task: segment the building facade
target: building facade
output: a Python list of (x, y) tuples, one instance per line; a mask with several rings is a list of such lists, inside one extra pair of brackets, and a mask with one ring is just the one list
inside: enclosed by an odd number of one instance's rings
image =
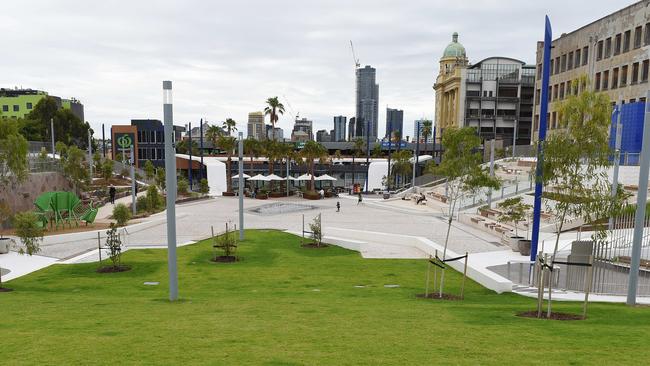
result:
[(346, 133), (347, 117), (343, 116), (335, 116), (334, 119), (334, 126), (333, 133), (331, 137), (333, 142), (345, 141), (346, 139)]
[[(284, 139), (283, 130), (282, 128), (276, 127), (274, 129), (272, 125), (266, 125), (266, 138), (270, 140), (274, 139), (274, 135), (276, 140), (282, 141)], [(275, 134), (274, 132), (275, 129)]]
[(355, 138), (356, 140), (356, 117), (351, 117), (348, 124), (348, 141), (353, 141)]
[(458, 41), (458, 34), (454, 33), (450, 44), (446, 47), (440, 60), (440, 70), (434, 86), (436, 97), (435, 135), (437, 142), (441, 140), (444, 129), (452, 126), (459, 127), (476, 127), (482, 139), (494, 139), (503, 140), (506, 145), (511, 145), (515, 139), (517, 144), (530, 144), (534, 91), (535, 67), (515, 59), (504, 57), (489, 57), (473, 65), (469, 63), (465, 49)]
[(247, 136), (259, 140), (263, 140), (266, 135), (266, 128), (264, 122), (264, 113), (260, 111), (261, 112), (253, 112), (249, 113), (248, 118), (248, 123)]
[(160, 120), (150, 119), (135, 119), (131, 121), (131, 125), (136, 127), (137, 145), (137, 166), (143, 167), (146, 161), (150, 160), (154, 166), (160, 167), (164, 167), (165, 158), (164, 153), (165, 146), (164, 143), (164, 126)]
[(324, 130), (318, 130), (316, 134), (316, 141), (319, 142), (331, 142), (331, 138), (329, 133), (327, 132), (329, 131), (322, 129)]
[(391, 132), (393, 136), (400, 136), (401, 139), (405, 138), (403, 128), (403, 110), (394, 109), (390, 108), (387, 108), (386, 113), (386, 126), (385, 137), (389, 138)]
[[(313, 122), (305, 118), (300, 119), (296, 119), (293, 127), (291, 141), (302, 141), (305, 137), (309, 140), (314, 140), (313, 129)], [(304, 133), (297, 133), (302, 132)]]
[[(0, 116), (3, 118), (23, 118), (32, 111), (36, 104), (41, 100), (49, 96), (48, 93), (44, 91), (29, 89), (8, 89), (2, 88), (0, 91)], [(68, 109), (83, 122), (85, 122), (84, 115), (84, 109), (83, 104), (74, 98), (69, 99), (65, 99), (55, 96), (50, 96), (55, 100), (59, 108), (64, 109)]]
[(356, 73), (356, 136), (366, 138), (369, 130), (369, 141), (375, 141), (378, 136), (378, 99), (379, 87), (376, 81), (376, 70), (367, 64), (364, 68), (357, 68)]
[[(548, 97), (549, 105), (547, 117), (547, 127), (550, 134), (561, 130), (561, 124), (558, 115), (558, 107), (567, 96), (587, 88), (606, 93), (612, 102), (619, 104), (645, 101), (648, 84), (650, 61), (648, 55), (650, 48), (650, 0), (644, 0), (631, 5), (568, 33), (564, 33), (558, 38), (552, 41)], [(543, 42), (537, 42), (537, 79), (535, 89), (534, 123), (531, 136), (534, 141), (538, 137), (543, 49)], [(586, 83), (579, 81), (586, 75)]]

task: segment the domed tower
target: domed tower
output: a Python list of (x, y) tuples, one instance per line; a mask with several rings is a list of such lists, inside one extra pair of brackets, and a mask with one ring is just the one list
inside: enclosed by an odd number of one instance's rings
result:
[(458, 33), (454, 32), (452, 36), (452, 42), (447, 45), (440, 60), (440, 70), (433, 87), (436, 93), (435, 102), (435, 137), (436, 141), (440, 141), (444, 129), (450, 126), (455, 126), (462, 127), (464, 115), (463, 110), (464, 100), (462, 80), (463, 73), (469, 64), (464, 46), (458, 42)]

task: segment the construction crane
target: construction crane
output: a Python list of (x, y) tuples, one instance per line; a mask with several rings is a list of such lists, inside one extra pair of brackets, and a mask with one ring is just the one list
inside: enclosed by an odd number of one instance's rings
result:
[(351, 50), (353, 58), (355, 65), (355, 69), (360, 67), (360, 63), (358, 58), (357, 58), (355, 53), (353, 43), (351, 39), (350, 42)]

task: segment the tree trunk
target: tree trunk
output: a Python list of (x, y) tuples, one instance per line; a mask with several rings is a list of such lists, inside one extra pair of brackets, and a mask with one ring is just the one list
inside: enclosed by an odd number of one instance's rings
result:
[(232, 160), (230, 156), (228, 156), (227, 163), (227, 192), (232, 192), (232, 175), (231, 166)]
[[(456, 203), (458, 198), (456, 194), (453, 201), (453, 205), (450, 206), (450, 210), (449, 214), (448, 225), (443, 252), (443, 256), (442, 260), (444, 261), (446, 258), (446, 252), (447, 250), (449, 237), (453, 219), (453, 215), (455, 210)], [(441, 280), (440, 285), (439, 296), (442, 298), (444, 283), (445, 268), (441, 272)]]

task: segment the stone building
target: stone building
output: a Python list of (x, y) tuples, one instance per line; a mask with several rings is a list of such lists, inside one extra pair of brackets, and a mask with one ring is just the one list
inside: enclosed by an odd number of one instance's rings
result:
[[(551, 52), (549, 92), (549, 107), (547, 117), (547, 125), (549, 133), (559, 130), (558, 106), (566, 97), (587, 87), (607, 93), (613, 103), (644, 102), (648, 88), (650, 32), (650, 0), (644, 0), (631, 5), (568, 33), (562, 33), (559, 38), (553, 40)], [(537, 78), (535, 89), (534, 125), (531, 136), (534, 141), (538, 137), (543, 48), (543, 42), (537, 42)], [(586, 75), (589, 84), (580, 84), (577, 80)]]

